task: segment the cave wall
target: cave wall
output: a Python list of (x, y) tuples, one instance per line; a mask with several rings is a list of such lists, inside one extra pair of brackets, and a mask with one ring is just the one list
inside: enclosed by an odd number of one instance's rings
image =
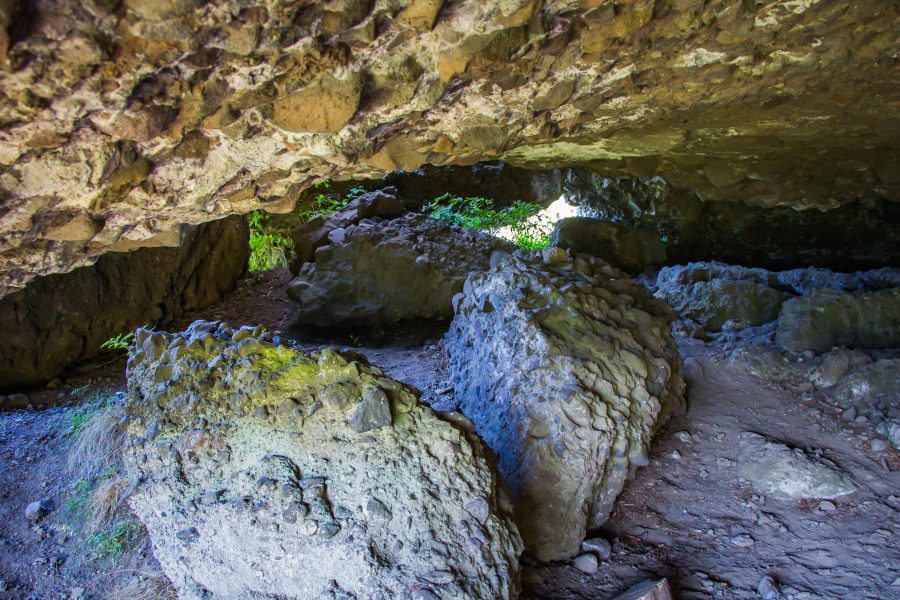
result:
[(655, 232), (665, 243), (669, 264), (714, 260), (748, 266), (758, 266), (776, 270), (816, 266), (847, 272), (884, 266), (900, 266), (900, 204), (881, 198), (860, 199), (831, 209), (753, 206), (743, 202), (725, 202), (703, 201), (696, 193), (675, 188), (659, 177), (618, 179), (584, 169), (565, 170), (563, 187), (567, 198), (572, 202), (593, 209), (601, 219)]
[(180, 247), (142, 248), (128, 253), (108, 253), (92, 265), (76, 269), (69, 273), (51, 275), (35, 279), (26, 288), (0, 299), (0, 391), (14, 390), (39, 384), (54, 378), (79, 361), (99, 355), (103, 341), (143, 325), (164, 323), (189, 311), (206, 307), (222, 298), (245, 272), (249, 253), (247, 223), (242, 216), (235, 216), (186, 229)]
[(284, 2), (280, 0), (8, 0), (0, 20), (0, 204), (0, 297), (35, 277), (86, 265), (104, 253), (150, 243), (188, 223), (194, 224), (263, 207), (272, 212), (289, 212), (305, 189), (322, 180), (377, 178), (393, 170), (499, 160), (521, 167), (587, 166), (615, 176), (662, 176), (682, 189), (696, 190), (708, 202), (744, 201), (764, 206), (835, 207), (869, 196), (900, 200), (900, 92), (897, 53), (900, 6), (893, 0), (855, 2), (692, 0), (346, 0)]

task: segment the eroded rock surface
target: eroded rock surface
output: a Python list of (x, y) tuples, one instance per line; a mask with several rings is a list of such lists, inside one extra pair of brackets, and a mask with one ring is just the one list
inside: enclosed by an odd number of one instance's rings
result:
[(587, 255), (571, 256), (555, 247), (540, 253), (496, 254), (489, 271), (469, 276), (462, 294), (455, 299), (455, 316), (445, 342), (451, 358), (451, 378), (461, 411), (474, 421), (478, 433), (498, 455), (500, 470), (513, 489), (517, 520), (528, 550), (541, 559), (557, 559), (576, 555), (587, 530), (604, 523), (623, 484), (635, 467), (648, 463), (648, 445), (655, 429), (667, 416), (684, 410), (680, 359), (668, 327), (672, 311), (616, 269)]
[(769, 282), (778, 281), (773, 274), (761, 269), (751, 269), (714, 263), (693, 263), (685, 266), (668, 267), (659, 271), (656, 284), (656, 295), (666, 300), (680, 316), (696, 321), (708, 331), (717, 332), (728, 321), (733, 321), (733, 327), (740, 328), (759, 325), (775, 320), (786, 297), (785, 293), (769, 286)]
[(243, 217), (232, 217), (196, 227), (174, 240), (178, 247), (150, 248), (105, 255), (94, 265), (35, 280), (26, 289), (0, 299), (0, 390), (30, 386), (50, 380), (78, 361), (99, 355), (104, 340), (132, 331), (135, 327), (177, 318), (186, 312), (206, 307), (221, 299), (246, 271), (248, 255), (248, 228)]
[(485, 234), (445, 224), (420, 214), (410, 214), (394, 220), (364, 220), (355, 225), (329, 230), (328, 245), (317, 248), (313, 262), (305, 264), (288, 288), (288, 295), (299, 303), (298, 322), (322, 327), (335, 324), (356, 325), (388, 324), (407, 319), (446, 319), (453, 315), (452, 299), (461, 289), (468, 273), (486, 269), (492, 251), (513, 249), (513, 244)]
[(837, 345), (868, 347), (887, 347), (900, 344), (900, 318), (897, 304), (900, 300), (900, 270), (890, 268), (844, 273), (814, 267), (781, 271), (773, 271), (712, 262), (699, 262), (662, 268), (653, 285), (657, 297), (664, 298), (684, 318), (694, 321), (710, 332), (717, 332), (727, 324), (729, 330), (734, 331), (778, 321), (777, 338), (782, 349), (825, 351)]
[(849, 293), (830, 289), (817, 290), (805, 296), (786, 302), (779, 317), (776, 341), (781, 348), (792, 351), (811, 350), (822, 352), (837, 346), (844, 346), (860, 348), (881, 348), (900, 347), (900, 287), (874, 292)]
[(130, 424), (125, 454), (128, 473), (139, 482), (129, 501), (148, 530), (156, 556), (183, 599), (234, 598), (511, 599), (517, 595), (520, 542), (480, 443), (418, 404), (412, 389), (385, 377), (379, 369), (328, 348), (304, 354), (253, 328), (232, 330), (220, 324), (198, 321), (180, 335), (139, 330), (128, 367)]
[(666, 263), (666, 248), (654, 233), (646, 230), (628, 228), (618, 224), (587, 217), (573, 217), (560, 220), (555, 226), (552, 236), (552, 244), (576, 253), (584, 253), (599, 257), (613, 266), (634, 275), (640, 273), (649, 268), (658, 267)]
[(750, 198), (762, 205), (833, 206), (861, 197), (899, 198), (898, 168), (897, 4), (891, 0), (845, 3), (781, 0), (762, 3), (693, 0), (620, 2), (511, 0), (506, 2), (407, 0), (374, 3), (351, 0), (324, 3), (130, 0), (124, 3), (36, 0), (0, 43), (2, 97), (0, 101), (0, 189), (4, 198), (0, 229), (0, 294), (42, 274), (69, 270), (122, 243), (143, 242), (178, 227), (260, 207), (286, 211), (306, 187), (324, 178), (366, 178), (399, 169), (494, 160), (535, 167), (579, 165), (643, 177), (660, 175), (711, 200)]
[(777, 441), (752, 432), (746, 432), (741, 435), (738, 471), (741, 476), (748, 480), (758, 492), (780, 500), (817, 499), (830, 499), (851, 493), (857, 489), (852, 481), (832, 462), (823, 457), (808, 453), (798, 448), (791, 448)]

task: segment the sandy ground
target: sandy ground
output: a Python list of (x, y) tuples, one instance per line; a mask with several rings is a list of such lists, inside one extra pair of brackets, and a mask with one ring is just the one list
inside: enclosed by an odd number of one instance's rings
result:
[[(842, 420), (837, 410), (809, 394), (761, 381), (729, 363), (716, 347), (686, 340), (680, 348), (687, 361), (689, 411), (668, 425), (655, 441), (651, 462), (628, 483), (607, 526), (595, 533), (612, 543), (613, 553), (592, 576), (567, 563), (537, 564), (526, 562), (524, 599), (606, 599), (642, 580), (668, 576), (676, 598), (760, 598), (755, 588), (766, 574), (779, 584), (783, 598), (900, 599), (900, 548), (896, 526), (900, 510), (900, 461), (895, 453), (877, 454), (870, 450), (871, 431)], [(72, 410), (84, 393), (61, 389), (33, 393), (33, 405), (59, 403), (61, 393), (70, 405), (37, 410), (0, 413), (0, 590), (0, 598), (32, 599), (101, 598), (156, 566), (146, 541), (117, 560), (95, 558), (89, 545), (65, 519), (62, 508), (73, 493), (73, 479), (65, 469)], [(293, 308), (283, 292), (290, 275), (280, 270), (247, 280), (227, 301), (200, 314), (186, 316), (174, 328), (198, 318), (227, 321), (230, 325), (263, 324), (310, 347), (327, 343), (359, 351), (390, 376), (419, 388), (423, 400), (444, 410), (453, 402), (447, 382), (447, 358), (439, 344), (447, 324), (415, 323), (383, 330), (331, 332), (292, 329)], [(761, 433), (793, 446), (817, 449), (849, 474), (859, 490), (823, 505), (814, 500), (780, 501), (758, 495), (737, 473), (738, 437), (744, 430)], [(76, 387), (86, 385), (124, 389), (123, 361), (107, 359), (64, 382)], [(29, 501), (48, 499), (56, 510), (37, 527), (30, 525), (23, 514)]]

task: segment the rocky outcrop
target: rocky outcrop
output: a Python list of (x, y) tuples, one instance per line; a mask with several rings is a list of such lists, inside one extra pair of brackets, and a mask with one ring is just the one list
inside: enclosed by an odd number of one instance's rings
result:
[(129, 252), (106, 254), (94, 265), (38, 279), (25, 289), (0, 299), (0, 390), (31, 386), (50, 380), (80, 360), (97, 356), (103, 341), (149, 323), (164, 323), (189, 311), (206, 307), (222, 298), (246, 271), (248, 255), (248, 229), (243, 217), (232, 217), (185, 230), (179, 247), (145, 248)]
[(367, 178), (397, 169), (498, 160), (529, 167), (587, 166), (608, 173), (663, 177), (709, 201), (751, 198), (760, 205), (835, 206), (862, 197), (899, 198), (896, 73), (897, 5), (891, 0), (845, 3), (780, 0), (762, 3), (705, 0), (620, 2), (511, 0), (507, 2), (407, 0), (377, 3), (346, 0), (325, 3), (127, 0), (123, 3), (86, 3), (74, 0), (34, 0), (0, 46), (3, 68), (0, 77), (0, 193), (0, 295), (39, 275), (71, 270), (122, 244), (142, 243), (178, 227), (253, 209), (288, 210), (306, 187), (325, 178)]
[(900, 287), (874, 292), (849, 293), (831, 289), (817, 290), (805, 296), (786, 302), (779, 317), (776, 341), (780, 348), (792, 351), (812, 350), (822, 352), (837, 346), (845, 346), (857, 348), (881, 348), (900, 347)]
[(823, 352), (836, 345), (867, 347), (887, 347), (900, 345), (899, 322), (897, 316), (897, 295), (900, 291), (900, 270), (887, 268), (849, 273), (838, 273), (817, 267), (776, 272), (712, 262), (673, 266), (661, 269), (653, 286), (657, 296), (666, 300), (683, 318), (692, 320), (711, 332), (718, 332), (726, 323), (731, 331), (778, 321), (778, 344), (785, 350), (815, 350)]
[(328, 349), (301, 353), (256, 328), (232, 330), (220, 324), (199, 321), (181, 335), (140, 331), (128, 367), (130, 421), (125, 452), (127, 472), (137, 483), (129, 504), (147, 528), (155, 555), (182, 598), (305, 598), (512, 599), (518, 594), (518, 557), (522, 545), (480, 443), (418, 403), (413, 391), (357, 358)]
[(777, 276), (761, 269), (751, 269), (714, 263), (693, 263), (661, 269), (657, 277), (656, 286), (656, 296), (665, 299), (681, 317), (697, 322), (710, 332), (718, 332), (727, 321), (730, 328), (739, 329), (759, 325), (775, 320), (787, 295), (782, 291), (770, 287), (769, 283), (777, 283)]
[(629, 227), (649, 230), (665, 241), (670, 264), (708, 261), (752, 265), (773, 270), (801, 268), (813, 265), (846, 272), (883, 266), (900, 267), (900, 203), (881, 198), (854, 201), (835, 207), (800, 210), (784, 206), (759, 206), (743, 199), (733, 202), (711, 202), (706, 195), (673, 186), (660, 177), (611, 177), (609, 172), (604, 173), (577, 168), (563, 170), (564, 192), (569, 201), (594, 211), (599, 218)]
[(332, 214), (315, 216), (304, 223), (290, 230), (289, 235), (293, 245), (295, 257), (290, 266), (292, 272), (295, 276), (305, 263), (313, 261), (317, 249), (330, 243), (329, 237), (333, 230), (346, 228), (357, 224), (364, 218), (380, 218), (389, 219), (401, 216), (405, 211), (404, 205), (401, 199), (397, 197), (395, 188), (388, 187), (363, 194)]
[(456, 313), (444, 343), (451, 357), (451, 380), (460, 410), (476, 423), (476, 431), (498, 455), (500, 471), (512, 487), (518, 524), (529, 551), (543, 561), (576, 555), (587, 531), (605, 523), (615, 499), (634, 467), (647, 464), (649, 443), (655, 428), (669, 416), (685, 409), (678, 351), (668, 329), (671, 311), (617, 270), (588, 255), (571, 256), (556, 247), (540, 253), (495, 254), (489, 272), (471, 274), (461, 295), (455, 299)]
[(419, 213), (391, 220), (365, 220), (345, 228), (332, 229), (328, 235), (328, 245), (316, 249), (314, 262), (306, 263), (288, 287), (288, 295), (299, 303), (298, 323), (318, 326), (390, 324), (405, 319), (447, 319), (453, 315), (451, 300), (461, 290), (466, 276), (473, 271), (485, 270), (492, 251), (513, 248), (512, 244), (485, 234), (444, 224)]
[(559, 220), (552, 234), (552, 245), (578, 253), (586, 253), (600, 258), (615, 267), (634, 275), (641, 273), (647, 269), (662, 266), (666, 261), (666, 248), (656, 235), (647, 230), (633, 229), (618, 224), (587, 217), (574, 217)]

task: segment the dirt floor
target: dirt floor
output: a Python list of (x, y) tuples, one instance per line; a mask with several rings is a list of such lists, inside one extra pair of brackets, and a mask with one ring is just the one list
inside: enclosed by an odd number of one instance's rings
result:
[[(895, 453), (875, 453), (870, 449), (871, 431), (841, 419), (839, 411), (807, 392), (767, 383), (731, 364), (718, 347), (688, 340), (681, 345), (689, 388), (689, 412), (668, 425), (655, 442), (651, 462), (628, 483), (607, 526), (596, 534), (611, 542), (612, 554), (592, 576), (567, 563), (537, 564), (526, 562), (524, 599), (606, 599), (642, 580), (668, 576), (676, 598), (760, 598), (757, 587), (762, 577), (770, 575), (785, 598), (900, 599), (900, 547), (896, 528), (900, 509), (900, 461)], [(88, 535), (78, 521), (77, 502), (82, 491), (66, 463), (84, 399), (124, 389), (124, 358), (114, 354), (86, 365), (51, 389), (29, 393), (32, 409), (0, 412), (0, 598), (47, 600), (87, 598), (170, 598), (173, 594), (160, 575), (147, 540), (137, 535), (118, 552), (109, 553), (97, 534)], [(443, 411), (452, 407), (452, 395), (447, 383), (447, 358), (439, 344), (447, 324), (413, 323), (387, 330), (331, 332), (292, 329), (293, 309), (283, 290), (290, 276), (285, 270), (247, 279), (226, 302), (172, 324), (173, 330), (197, 318), (226, 321), (229, 325), (260, 324), (311, 347), (329, 343), (361, 352), (390, 376), (419, 388), (423, 400)], [(758, 432), (793, 446), (816, 449), (848, 473), (859, 490), (831, 501), (781, 501), (757, 495), (738, 473), (738, 437), (745, 431)], [(24, 516), (28, 503), (44, 499), (52, 511), (35, 525)], [(121, 505), (113, 520), (128, 521), (127, 507)]]

